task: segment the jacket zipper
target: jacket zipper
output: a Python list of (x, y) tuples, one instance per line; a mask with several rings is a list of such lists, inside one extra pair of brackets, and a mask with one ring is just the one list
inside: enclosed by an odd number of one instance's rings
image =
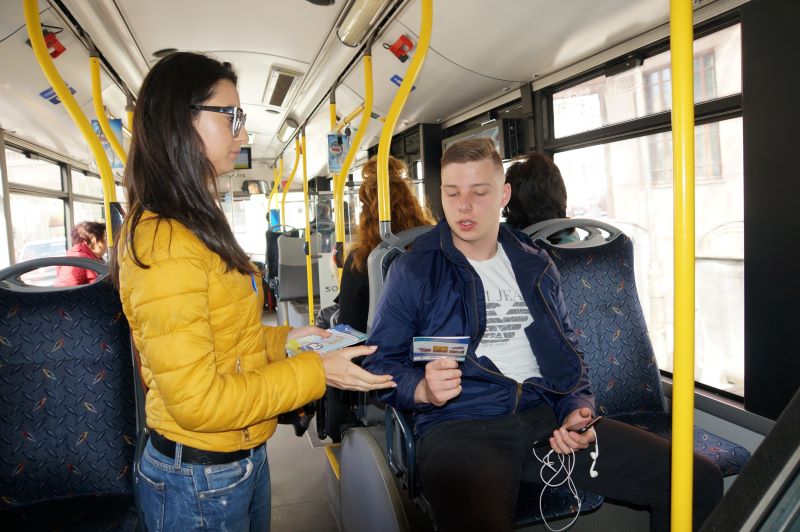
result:
[[(237, 355), (237, 357), (235, 369), (236, 373), (240, 374), (242, 373), (241, 360), (239, 355)], [(248, 428), (244, 428), (243, 430), (243, 434), (244, 442), (248, 442), (250, 441), (250, 437)]]

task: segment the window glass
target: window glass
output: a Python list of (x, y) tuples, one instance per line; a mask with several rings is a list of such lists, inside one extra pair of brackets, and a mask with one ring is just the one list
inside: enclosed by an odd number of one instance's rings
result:
[[(53, 256), (63, 256), (67, 248), (67, 235), (65, 225), (64, 200), (30, 195), (11, 193), (10, 199), (15, 257), (16, 262), (37, 258)], [(56, 276), (55, 266), (36, 270), (22, 276), (22, 280), (29, 284), (44, 286), (52, 285)]]
[(95, 175), (88, 175), (76, 170), (71, 171), (72, 181), (72, 192), (75, 194), (99, 198), (103, 198), (103, 189), (101, 179)]
[(75, 201), (73, 204), (73, 219), (76, 224), (85, 221), (104, 222), (104, 209), (103, 204), (95, 203), (81, 202)]
[[(603, 75), (553, 94), (554, 137), (562, 137), (661, 112), (671, 110), (671, 86), (670, 51), (646, 58), (641, 66), (607, 77)], [(741, 26), (737, 24), (694, 41), (694, 99), (696, 103), (741, 93)]]
[(8, 179), (9, 183), (31, 186), (55, 190), (63, 190), (61, 171), (61, 167), (54, 163), (45, 160), (34, 158), (29, 158), (22, 154), (12, 150), (6, 149), (6, 159), (8, 171)]
[[(567, 216), (595, 218), (608, 221), (623, 230), (634, 241), (636, 262), (635, 267), (637, 287), (660, 368), (669, 371), (673, 368), (673, 219), (672, 150), (670, 133), (664, 133), (558, 153), (555, 160), (564, 178), (568, 193)], [(742, 118), (738, 118), (695, 127), (697, 144), (695, 201), (696, 205), (696, 381), (743, 396), (744, 366), (744, 272)]]

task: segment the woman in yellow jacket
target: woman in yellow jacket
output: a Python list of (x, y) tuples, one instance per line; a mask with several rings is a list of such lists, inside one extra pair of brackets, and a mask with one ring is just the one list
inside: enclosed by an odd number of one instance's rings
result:
[(130, 211), (119, 236), (112, 270), (141, 358), (143, 379), (147, 386), (146, 415), (150, 437), (135, 471), (135, 490), (148, 530), (268, 530), (270, 521), (270, 484), (265, 441), (275, 432), (277, 414), (291, 411), (323, 395), (326, 384), (346, 389), (369, 390), (394, 386), (390, 376), (374, 376), (350, 362), (353, 357), (372, 353), (373, 347), (353, 347), (321, 355), (310, 352), (286, 359), (285, 341), (320, 329), (262, 326), (263, 295), (257, 271), (236, 241), (217, 200), (215, 177), (233, 171), (235, 159), (247, 137), (233, 70), (229, 65), (199, 54), (177, 53), (161, 60), (149, 73), (140, 89), (125, 180)]

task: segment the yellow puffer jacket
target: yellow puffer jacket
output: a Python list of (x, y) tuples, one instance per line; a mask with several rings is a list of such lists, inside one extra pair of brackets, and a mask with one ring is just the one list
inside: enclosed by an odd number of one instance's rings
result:
[(325, 374), (318, 353), (305, 353), (289, 359), (284, 349), (289, 327), (265, 327), (261, 322), (263, 299), (260, 278), (226, 270), (226, 264), (182, 224), (167, 219), (158, 223), (151, 213), (146, 213), (136, 230), (134, 243), (139, 259), (151, 268), (143, 269), (134, 263), (129, 249), (124, 249), (125, 229), (119, 239), (120, 293), (124, 312), (132, 329), (135, 343), (140, 353), (143, 380), (149, 389), (146, 399), (147, 425), (174, 441), (205, 450), (228, 451), (252, 448), (262, 443), (275, 432), (277, 414), (293, 410), (322, 396), (325, 390)]

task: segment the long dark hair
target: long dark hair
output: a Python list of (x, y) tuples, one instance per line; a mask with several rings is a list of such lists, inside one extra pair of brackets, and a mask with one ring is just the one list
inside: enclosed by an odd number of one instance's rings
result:
[(509, 202), (503, 210), (506, 221), (512, 227), (523, 229), (535, 223), (546, 220), (566, 217), (567, 194), (565, 185), (559, 169), (549, 157), (538, 153), (531, 153), (524, 162), (519, 162), (509, 167), (506, 173), (506, 182), (511, 185), (511, 197)]
[(248, 257), (237, 242), (217, 200), (216, 171), (206, 156), (202, 139), (194, 128), (193, 119), (199, 111), (189, 108), (195, 104), (201, 104), (212, 96), (216, 83), (227, 79), (236, 85), (237, 77), (229, 63), (222, 63), (204, 55), (181, 52), (162, 58), (150, 71), (141, 86), (134, 116), (131, 146), (124, 174), (129, 210), (121, 232), (124, 241), (117, 243), (112, 256), (112, 278), (118, 286), (118, 258), (124, 246), (129, 247), (133, 261), (138, 267), (149, 268), (140, 259), (133, 244), (136, 230), (145, 211), (154, 212), (159, 222), (164, 219), (176, 220), (188, 228), (211, 250), (220, 256), (230, 270), (234, 269), (242, 273), (251, 273), (254, 269)]

